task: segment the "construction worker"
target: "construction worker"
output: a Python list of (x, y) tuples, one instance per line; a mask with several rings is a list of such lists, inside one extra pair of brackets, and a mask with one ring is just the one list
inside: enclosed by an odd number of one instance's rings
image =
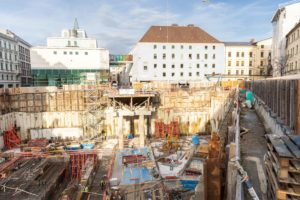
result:
[(104, 185), (104, 181), (105, 180), (101, 179), (100, 184), (101, 190), (104, 191), (105, 186)]

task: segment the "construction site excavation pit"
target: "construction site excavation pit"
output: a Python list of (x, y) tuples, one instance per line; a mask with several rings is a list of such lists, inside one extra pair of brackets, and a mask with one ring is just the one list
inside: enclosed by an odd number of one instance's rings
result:
[[(222, 156), (224, 149), (226, 136), (221, 134), (221, 126), (234, 102), (235, 89), (220, 87), (208, 84), (191, 84), (188, 88), (176, 87), (171, 84), (155, 84), (148, 83), (147, 87), (136, 84), (133, 89), (128, 90), (124, 89), (120, 90), (104, 85), (65, 86), (59, 89), (55, 87), (24, 88), (1, 90), (0, 97), (1, 106), (0, 125), (3, 141), (0, 165), (0, 195), (5, 199), (54, 199), (63, 200), (84, 199), (88, 200), (95, 199), (188, 199), (209, 196), (209, 185), (217, 184), (216, 194), (221, 194), (222, 188)], [(209, 174), (213, 174), (213, 179), (209, 179)]]

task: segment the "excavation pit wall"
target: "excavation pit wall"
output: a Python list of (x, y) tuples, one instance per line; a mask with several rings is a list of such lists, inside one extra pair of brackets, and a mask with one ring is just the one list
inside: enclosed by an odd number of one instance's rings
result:
[[(90, 86), (70, 86), (66, 88), (58, 89), (54, 87), (34, 88), (21, 88), (17, 90), (6, 91), (0, 94), (1, 115), (0, 116), (0, 132), (7, 130), (15, 125), (20, 128), (19, 133), (22, 140), (30, 139), (30, 129), (78, 128), (82, 130), (84, 136), (92, 136), (92, 130), (87, 125), (90, 119), (87, 109), (85, 97)], [(160, 102), (151, 102), (150, 115), (144, 115), (143, 124), (144, 133), (154, 135), (155, 131), (155, 121), (158, 120), (168, 123), (174, 120), (179, 121), (180, 133), (187, 135), (191, 135), (197, 133), (205, 133), (210, 132), (212, 128), (217, 129), (227, 110), (232, 99), (232, 95), (233, 91), (212, 87), (203, 87), (199, 88), (181, 89), (168, 88), (167, 90), (155, 88), (151, 90), (155, 92)], [(125, 116), (120, 120), (116, 108), (109, 104), (103, 111), (105, 114), (104, 120), (99, 124), (99, 134), (103, 129), (107, 137), (118, 137), (119, 125), (122, 122), (121, 128), (124, 135), (131, 133), (138, 135), (141, 130), (139, 126), (140, 122), (139, 115), (129, 116)], [(114, 89), (106, 87), (104, 91), (109, 91)], [(103, 91), (103, 86), (99, 90)]]

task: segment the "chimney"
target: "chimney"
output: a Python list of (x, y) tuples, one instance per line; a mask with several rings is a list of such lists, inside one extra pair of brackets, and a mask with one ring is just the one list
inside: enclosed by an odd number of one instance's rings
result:
[(194, 24), (188, 24), (187, 27), (194, 27)]
[(170, 26), (175, 26), (175, 27), (179, 25), (175, 23)]
[(250, 41), (251, 44), (253, 44), (257, 41), (256, 40), (255, 38), (251, 38)]

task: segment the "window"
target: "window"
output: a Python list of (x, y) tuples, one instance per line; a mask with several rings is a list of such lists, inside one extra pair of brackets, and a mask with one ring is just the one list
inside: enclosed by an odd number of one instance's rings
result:
[(252, 66), (252, 61), (249, 61), (249, 66)]
[(244, 52), (242, 52), (241, 55), (241, 57), (244, 57)]
[(252, 75), (252, 70), (249, 70), (249, 75)]
[(52, 53), (56, 55), (57, 53), (57, 51), (55, 51)]
[(216, 57), (214, 53), (213, 55), (213, 59), (217, 58)]
[(157, 64), (154, 64), (154, 68), (157, 68)]
[(85, 55), (88, 55), (88, 52), (85, 52)]
[(74, 46), (77, 46), (77, 41), (74, 41)]
[(73, 55), (73, 52), (70, 51), (69, 54), (72, 55)]
[(237, 71), (236, 69), (236, 75), (240, 74), (239, 73), (238, 69)]
[(163, 64), (163, 68), (166, 68), (166, 64)]
[(181, 63), (180, 68), (183, 68), (184, 65), (182, 64)]
[(166, 47), (167, 46), (163, 45), (163, 49), (166, 49)]
[(205, 50), (209, 49), (208, 48), (208, 46), (205, 46)]
[(236, 66), (239, 66), (239, 61), (236, 61)]
[(184, 49), (184, 47), (185, 46), (181, 45), (181, 49)]
[(192, 54), (189, 54), (189, 59), (192, 59)]
[(78, 55), (78, 52), (75, 52), (75, 55)]
[(203, 66), (207, 67), (209, 65), (206, 64)]
[(240, 52), (236, 52), (236, 57), (239, 57), (240, 54), (238, 53)]
[(262, 50), (264, 47), (264, 45), (261, 45)]
[(64, 51), (64, 55), (68, 54), (66, 53), (68, 52)]
[(261, 52), (261, 56), (263, 59), (264, 55), (264, 52)]
[(192, 72), (189, 72), (189, 76), (191, 77), (192, 76)]
[(200, 76), (200, 73), (198, 72), (196, 72), (196, 76)]
[(68, 41), (68, 45), (66, 46), (71, 46), (71, 41)]
[(208, 54), (205, 54), (205, 59), (209, 58), (208, 57)]
[(174, 71), (171, 75), (173, 78), (175, 75)]
[(164, 53), (162, 57), (164, 59), (166, 59), (166, 54)]
[(212, 68), (215, 68), (215, 64), (212, 64)]
[(153, 45), (153, 48), (156, 49), (157, 49), (157, 45)]
[(176, 65), (172, 64), (172, 68), (175, 68), (175, 66)]
[(197, 54), (197, 59), (200, 59), (200, 54)]
[(249, 52), (249, 57), (253, 57), (253, 52)]
[(228, 61), (228, 66), (231, 66), (231, 61)]
[(244, 66), (244, 61), (241, 61), (241, 66)]
[(228, 75), (231, 75), (231, 70), (228, 70)]
[(200, 68), (200, 64), (197, 64), (197, 68)]
[(175, 58), (175, 54), (173, 52), (172, 57), (173, 60)]
[(262, 61), (260, 61), (260, 66), (263, 66), (264, 64), (264, 62)]
[(144, 71), (147, 71), (148, 69), (146, 65), (144, 67)]
[(185, 74), (182, 72), (181, 71), (180, 76), (183, 76)]
[(172, 49), (175, 49), (175, 45), (172, 45)]
[(241, 70), (241, 75), (244, 75), (244, 70)]
[(157, 54), (154, 54), (153, 58), (154, 56), (154, 59), (157, 59)]
[(231, 52), (228, 52), (228, 57), (231, 57)]
[(164, 78), (166, 75), (166, 73), (164, 71), (163, 74), (162, 74)]
[(189, 47), (190, 51), (192, 48), (192, 46), (190, 44)]
[(215, 51), (215, 46), (213, 44), (213, 48)]

